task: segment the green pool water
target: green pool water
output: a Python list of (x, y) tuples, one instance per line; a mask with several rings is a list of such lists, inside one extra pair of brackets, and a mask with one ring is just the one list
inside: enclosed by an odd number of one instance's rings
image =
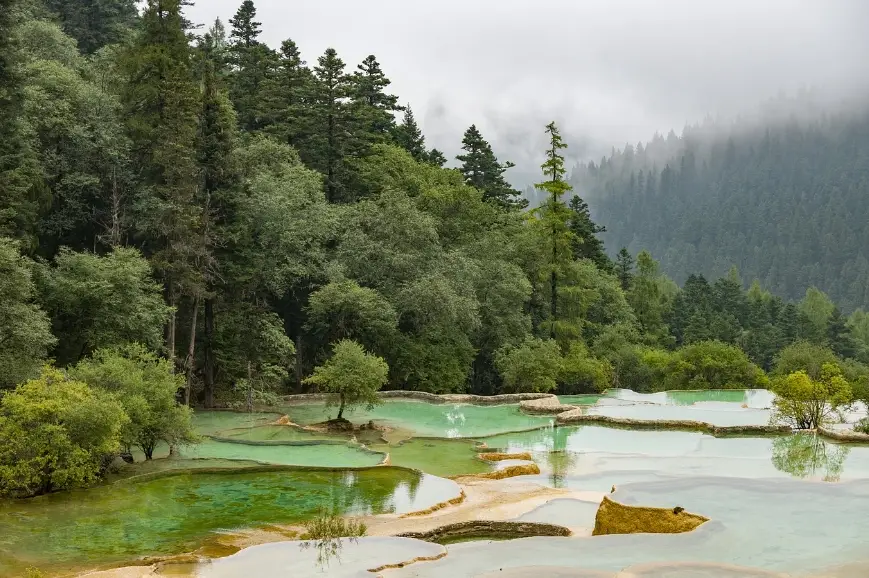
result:
[(396, 445), (374, 444), (367, 446), (372, 450), (389, 453), (391, 465), (418, 469), (437, 476), (452, 476), (487, 472), (492, 470), (492, 466), (476, 458), (477, 452), (486, 450), (475, 450), (475, 442), (463, 439), (450, 440), (434, 439), (411, 439)]
[(183, 458), (196, 459), (251, 460), (268, 464), (326, 467), (359, 467), (379, 465), (384, 456), (378, 453), (366, 450), (357, 445), (345, 444), (305, 445), (254, 445), (222, 442), (206, 439), (199, 444), (179, 449)]
[(221, 430), (211, 435), (219, 439), (225, 439), (242, 442), (267, 443), (277, 444), (284, 443), (304, 445), (328, 442), (335, 443), (347, 443), (348, 436), (324, 434), (304, 431), (290, 426), (268, 424), (252, 427), (244, 427)]
[(193, 413), (192, 423), (196, 432), (201, 435), (213, 435), (224, 430), (229, 430), (237, 428), (250, 428), (264, 425), (274, 421), (282, 415), (278, 413), (250, 413), (227, 411), (197, 411)]
[(276, 472), (181, 475), (138, 483), (124, 482), (88, 490), (62, 493), (26, 500), (0, 502), (0, 576), (14, 575), (30, 565), (43, 569), (73, 569), (131, 560), (146, 555), (164, 555), (195, 550), (216, 532), (274, 524), (298, 523), (313, 516), (323, 507), (339, 513), (356, 514), (415, 511), (457, 496), (460, 488), (451, 481), (398, 468), (381, 467), (358, 471), (280, 471)]
[[(517, 405), (480, 406), (468, 404), (435, 404), (413, 401), (391, 401), (386, 401), (370, 410), (358, 409), (349, 413), (345, 412), (345, 417), (355, 423), (362, 424), (372, 420), (376, 423), (409, 430), (419, 437), (470, 438), (492, 435), (504, 432), (530, 429), (544, 426), (552, 422), (551, 416), (535, 416), (522, 413)], [(305, 425), (326, 421), (337, 416), (337, 408), (329, 408), (321, 404), (292, 405), (281, 408), (293, 422)]]
[(600, 395), (595, 395), (590, 394), (586, 395), (559, 395), (558, 398), (561, 403), (567, 405), (587, 406), (596, 404), (604, 396)]

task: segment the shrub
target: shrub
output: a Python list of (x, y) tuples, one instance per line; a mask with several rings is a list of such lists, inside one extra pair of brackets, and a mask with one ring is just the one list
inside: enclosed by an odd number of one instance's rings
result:
[(22, 384), (0, 400), (0, 495), (24, 497), (89, 485), (99, 479), (107, 465), (120, 449), (121, 433), (128, 420), (121, 404), (109, 393), (70, 379), (57, 369), (46, 367), (39, 378)]
[(769, 381), (763, 371), (749, 360), (746, 354), (738, 347), (717, 341), (705, 341), (686, 346), (672, 354), (671, 358), (664, 371), (663, 381), (659, 383), (658, 389), (735, 389), (768, 387)]
[(359, 343), (351, 340), (342, 340), (335, 345), (332, 357), (323, 365), (315, 368), (313, 374), (305, 380), (305, 383), (317, 385), (321, 391), (331, 394), (329, 404), (339, 404), (338, 420), (343, 419), (343, 413), (346, 406), (366, 405), (370, 407), (380, 402), (376, 392), (387, 382), (389, 368), (386, 362), (380, 357), (367, 353)]
[(116, 394), (130, 419), (123, 428), (121, 441), (126, 451), (135, 446), (144, 452), (146, 459), (151, 459), (156, 445), (161, 441), (174, 445), (195, 441), (191, 420), (191, 409), (176, 402), (176, 394), (184, 384), (183, 376), (173, 374), (171, 363), (151, 352), (141, 345), (134, 344), (121, 349), (106, 349), (97, 351), (91, 358), (83, 360), (70, 370), (71, 376), (90, 385)]
[(505, 346), (496, 353), (495, 363), (503, 380), (503, 391), (507, 393), (527, 392), (532, 393), (550, 392), (556, 388), (558, 375), (562, 367), (561, 352), (556, 342), (552, 340), (544, 340), (528, 337), (521, 345), (514, 347)]
[(774, 411), (772, 420), (799, 429), (812, 429), (834, 420), (840, 409), (852, 401), (852, 393), (850, 385), (843, 376), (840, 368), (832, 363), (825, 363), (821, 368), (817, 379), (812, 378), (806, 371), (800, 370), (775, 380), (773, 386), (776, 398), (773, 402)]
[(602, 392), (612, 385), (613, 377), (613, 367), (608, 361), (596, 359), (590, 355), (587, 349), (582, 342), (573, 342), (567, 355), (563, 358), (561, 370), (558, 377), (559, 389), (563, 394), (592, 393), (598, 393)]

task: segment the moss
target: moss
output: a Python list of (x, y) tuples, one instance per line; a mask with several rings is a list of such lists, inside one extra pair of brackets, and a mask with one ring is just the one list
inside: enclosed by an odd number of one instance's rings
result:
[(571, 531), (567, 528), (552, 524), (529, 522), (503, 521), (472, 520), (447, 525), (424, 532), (413, 532), (400, 534), (396, 537), (412, 538), (435, 543), (444, 544), (483, 539), (512, 539), (539, 536), (571, 536)]
[(483, 460), (492, 462), (508, 460), (519, 460), (532, 461), (532, 457), (529, 452), (513, 453), (501, 453), (495, 452), (493, 453), (482, 453), (478, 454), (478, 457)]
[(597, 512), (593, 535), (648, 533), (680, 533), (692, 531), (707, 521), (708, 518), (687, 512), (682, 507), (668, 508), (657, 508), (629, 506), (618, 503), (605, 496)]
[(486, 473), (477, 474), (472, 477), (487, 479), (499, 480), (518, 476), (529, 475), (535, 475), (540, 474), (540, 470), (537, 464), (531, 463), (512, 466)]

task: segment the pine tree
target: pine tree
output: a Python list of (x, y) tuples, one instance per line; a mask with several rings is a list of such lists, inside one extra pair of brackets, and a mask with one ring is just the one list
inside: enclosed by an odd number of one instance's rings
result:
[(436, 148), (432, 148), (427, 155), (427, 162), (435, 166), (442, 167), (447, 163), (447, 159), (444, 154), (444, 153)]
[[(572, 249), (573, 235), (569, 227), (571, 212), (562, 201), (562, 197), (573, 188), (565, 180), (564, 158), (559, 152), (567, 147), (553, 121), (546, 128), (550, 143), (546, 155), (547, 160), (541, 165), (546, 181), (534, 185), (549, 195), (547, 202), (535, 211), (539, 218), (542, 229), (547, 239), (547, 261), (545, 269), (548, 273), (549, 283), (549, 314), (545, 324), (549, 330), (549, 336), (554, 339), (567, 328), (559, 316), (559, 283), (566, 277), (567, 269), (572, 261)], [(476, 128), (470, 134), (476, 133)]]
[(312, 114), (313, 128), (308, 147), (300, 151), (308, 165), (324, 174), (327, 199), (332, 202), (351, 200), (347, 185), (349, 175), (345, 160), (349, 157), (357, 156), (362, 147), (354, 130), (354, 121), (348, 101), (352, 88), (349, 76), (344, 72), (345, 64), (334, 49), (330, 48), (318, 59), (318, 64), (314, 69), (315, 80), (312, 93)]
[(21, 7), (19, 0), (0, 0), (0, 136), (0, 223), (0, 235), (25, 239), (31, 245), (35, 245), (34, 231), (39, 215), (39, 167), (22, 122), (22, 79), (17, 69), (18, 54), (11, 32), (18, 22), (18, 11)]
[(397, 145), (405, 149), (417, 161), (424, 162), (428, 160), (428, 154), (425, 147), (425, 139), (415, 119), (411, 106), (409, 104), (405, 109), (402, 122), (393, 130), (393, 138)]
[[(128, 130), (133, 143), (134, 160), (141, 182), (136, 205), (137, 225), (144, 237), (143, 242), (152, 255), (152, 262), (164, 277), (169, 304), (176, 308), (181, 297), (199, 295), (202, 290), (202, 272), (197, 264), (201, 254), (202, 209), (196, 205), (197, 173), (195, 144), (197, 136), (197, 119), (200, 107), (198, 90), (191, 71), (191, 51), (185, 31), (180, 0), (148, 0), (143, 16), (143, 31), (126, 57), (126, 70), (130, 80), (124, 94)], [(167, 332), (167, 352), (174, 361), (175, 352), (175, 316), (173, 312)]]
[(633, 276), (634, 260), (625, 246), (619, 252), (616, 258), (615, 270), (621, 286), (624, 291), (628, 291), (630, 288)]
[(263, 83), (262, 94), (263, 126), (266, 132), (297, 148), (302, 148), (311, 131), (310, 123), (309, 104), (312, 85), (312, 74), (306, 65), (295, 42), (289, 39), (282, 42), (277, 66)]
[(853, 357), (856, 352), (856, 346), (846, 319), (842, 314), (838, 307), (835, 306), (827, 322), (826, 334), (827, 344), (837, 355), (844, 358)]
[(230, 96), (238, 115), (240, 126), (246, 131), (256, 131), (262, 127), (263, 119), (262, 87), (269, 75), (271, 69), (275, 64), (277, 57), (272, 50), (258, 40), (261, 30), (261, 23), (256, 21), (256, 9), (252, 0), (245, 0), (230, 21), (232, 28), (230, 36), (230, 57), (233, 68)]
[(59, 16), (64, 31), (78, 41), (79, 48), (83, 54), (92, 54), (106, 45), (119, 42), (137, 25), (138, 15), (135, 0), (45, 0), (45, 7)]
[[(203, 353), (204, 361), (202, 372), (205, 389), (205, 405), (210, 408), (214, 402), (216, 359), (214, 347), (215, 303), (223, 276), (220, 271), (222, 262), (231, 248), (226, 241), (234, 236), (228, 233), (236, 217), (238, 198), (236, 194), (239, 177), (232, 157), (236, 139), (236, 117), (227, 93), (221, 82), (221, 66), (220, 41), (209, 33), (205, 35), (200, 45), (202, 64), (202, 101), (200, 110), (197, 158), (201, 180), (195, 200), (196, 204), (202, 208), (202, 258), (200, 264), (204, 282), (204, 320)], [(188, 377), (188, 395), (194, 357), (191, 349), (186, 362)], [(190, 343), (195, 344), (195, 328)]]
[(465, 153), (456, 157), (462, 164), (459, 170), (463, 175), (467, 184), (474, 187), (483, 192), (483, 200), (505, 208), (524, 208), (528, 205), (527, 200), (523, 199), (520, 192), (512, 188), (503, 177), (504, 173), (515, 165), (510, 162), (501, 164), (495, 156), (490, 145), (482, 136), (477, 127), (473, 125), (466, 130), (463, 137), (462, 148)]
[(369, 55), (357, 68), (352, 77), (351, 96), (353, 100), (354, 116), (359, 124), (360, 136), (370, 143), (386, 142), (395, 127), (394, 112), (405, 110), (398, 103), (398, 97), (386, 93), (387, 87), (392, 83), (385, 75), (374, 55)]
[(612, 271), (613, 264), (605, 252), (603, 243), (597, 235), (606, 231), (605, 227), (599, 226), (592, 221), (587, 203), (575, 194), (570, 200), (569, 207), (572, 212), (569, 225), (574, 236), (572, 247), (575, 259), (588, 259), (592, 261), (603, 271)]

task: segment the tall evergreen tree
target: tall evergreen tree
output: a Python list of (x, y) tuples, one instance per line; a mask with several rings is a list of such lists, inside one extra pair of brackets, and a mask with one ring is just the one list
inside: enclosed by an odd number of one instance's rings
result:
[(386, 90), (391, 82), (385, 75), (374, 55), (369, 55), (358, 66), (352, 77), (351, 95), (354, 103), (354, 114), (360, 125), (357, 129), (361, 131), (364, 139), (371, 143), (383, 142), (387, 140), (395, 127), (394, 112), (405, 109), (398, 105), (398, 97), (387, 93)]
[(474, 124), (464, 132), (462, 143), (462, 149), (466, 152), (456, 157), (462, 164), (459, 170), (465, 178), (465, 182), (483, 192), (484, 200), (491, 203), (507, 208), (524, 208), (528, 205), (527, 200), (523, 199), (520, 192), (512, 188), (503, 176), (506, 171), (516, 165), (510, 162), (501, 164), (495, 156), (490, 145), (483, 137)]
[(137, 24), (138, 14), (135, 0), (44, 0), (46, 8), (58, 15), (65, 32), (77, 40), (80, 50), (86, 54), (91, 54), (106, 45), (122, 41)]
[(13, 41), (12, 31), (18, 23), (19, 11), (22, 3), (18, 0), (0, 0), (0, 135), (0, 232), (0, 236), (15, 237), (26, 240), (29, 245), (36, 244), (33, 235), (39, 214), (40, 196), (38, 165), (23, 123), (22, 105), (23, 85), (18, 67), (19, 53)]
[(622, 247), (617, 255), (615, 265), (615, 273), (619, 280), (621, 286), (624, 291), (628, 291), (630, 289), (631, 283), (633, 277), (634, 259), (625, 247)]
[(418, 161), (423, 162), (428, 160), (428, 155), (425, 145), (425, 139), (415, 119), (411, 106), (409, 104), (405, 109), (402, 122), (397, 126), (393, 132), (393, 138), (396, 143), (410, 153), (413, 158)]
[[(156, 268), (163, 274), (169, 304), (176, 308), (182, 296), (198, 296), (202, 292), (203, 274), (200, 268), (202, 213), (196, 203), (197, 173), (195, 144), (197, 135), (197, 119), (200, 107), (198, 90), (191, 71), (191, 51), (185, 31), (180, 0), (148, 0), (143, 16), (143, 31), (126, 57), (126, 70), (129, 80), (124, 93), (128, 128), (133, 144), (134, 160), (141, 184), (136, 205), (136, 222)], [(174, 312), (167, 327), (167, 352), (174, 361), (175, 354), (176, 318)]]
[(262, 107), (264, 131), (297, 148), (301, 148), (305, 145), (311, 129), (310, 124), (309, 104), (312, 87), (312, 75), (301, 55), (296, 43), (289, 39), (282, 42), (277, 64), (262, 85)]
[(348, 168), (344, 160), (357, 155), (361, 149), (358, 135), (355, 130), (355, 121), (348, 101), (352, 93), (352, 86), (350, 78), (345, 72), (345, 64), (334, 49), (329, 48), (318, 59), (318, 64), (314, 69), (315, 80), (312, 92), (312, 114), (313, 128), (308, 147), (303, 151), (303, 158), (309, 166), (324, 174), (327, 199), (332, 202), (350, 200), (350, 193), (347, 189), (348, 177)]
[(238, 114), (240, 126), (247, 131), (254, 131), (262, 128), (263, 120), (262, 88), (277, 58), (273, 51), (258, 40), (261, 30), (261, 23), (256, 21), (256, 9), (252, 0), (245, 0), (230, 21), (231, 27), (230, 40), (230, 57), (232, 65), (232, 79), (230, 96)]
[(447, 164), (447, 159), (442, 151), (441, 151), (436, 148), (432, 148), (428, 153), (427, 158), (428, 163), (438, 167), (443, 167)]
[[(548, 317), (545, 323), (550, 337), (555, 339), (560, 333), (559, 300), (559, 285), (567, 275), (567, 269), (573, 259), (572, 250), (573, 234), (569, 227), (571, 212), (563, 202), (562, 197), (573, 188), (565, 180), (566, 170), (564, 164), (564, 158), (560, 151), (567, 148), (556, 125), (552, 122), (546, 126), (546, 132), (549, 136), (549, 146), (546, 152), (546, 160), (541, 167), (547, 180), (534, 186), (550, 195), (545, 204), (536, 210), (543, 231), (546, 237), (546, 255), (547, 263), (545, 268), (549, 282), (549, 308)], [(473, 132), (469, 129), (471, 136), (479, 134), (473, 126)]]
[(569, 225), (574, 237), (572, 246), (574, 258), (579, 259), (585, 258), (591, 260), (603, 271), (612, 271), (613, 264), (605, 252), (603, 243), (598, 236), (601, 233), (606, 232), (606, 228), (598, 225), (592, 221), (587, 203), (577, 195), (573, 195), (569, 203), (569, 208), (572, 212)]
[(826, 331), (827, 344), (835, 353), (841, 357), (853, 357), (856, 352), (856, 345), (851, 333), (851, 331), (847, 324), (847, 320), (842, 314), (838, 306), (834, 308), (828, 319)]

